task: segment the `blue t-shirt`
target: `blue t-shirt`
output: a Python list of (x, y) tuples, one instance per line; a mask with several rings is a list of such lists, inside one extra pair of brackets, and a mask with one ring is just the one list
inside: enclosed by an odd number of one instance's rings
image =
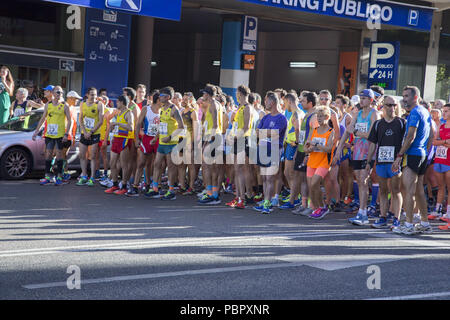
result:
[(282, 148), (286, 131), (287, 127), (288, 121), (284, 115), (283, 114), (279, 114), (275, 116), (273, 116), (270, 114), (266, 114), (260, 121), (259, 126), (258, 124), (258, 129), (267, 129), (271, 130), (278, 129), (279, 131), (279, 144), (280, 148)]
[(416, 127), (417, 129), (416, 136), (410, 147), (406, 152), (407, 155), (425, 156), (427, 155), (427, 146), (430, 135), (431, 129), (431, 116), (427, 109), (422, 106), (418, 105), (411, 111), (407, 119), (405, 136), (407, 135), (410, 127)]

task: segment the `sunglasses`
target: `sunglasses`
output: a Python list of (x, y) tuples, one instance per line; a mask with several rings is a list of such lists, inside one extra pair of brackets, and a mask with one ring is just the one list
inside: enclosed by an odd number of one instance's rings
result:
[(55, 94), (59, 94), (59, 95), (64, 93), (61, 91), (56, 91)]
[(158, 96), (163, 97), (167, 97), (170, 95), (166, 94), (161, 94)]
[(394, 107), (397, 105), (395, 104), (384, 104), (384, 106), (389, 107)]

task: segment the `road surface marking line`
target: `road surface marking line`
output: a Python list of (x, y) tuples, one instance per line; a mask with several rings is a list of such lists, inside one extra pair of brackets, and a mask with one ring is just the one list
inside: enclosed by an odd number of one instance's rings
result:
[(425, 294), (408, 295), (404, 296), (384, 297), (380, 298), (376, 298), (366, 299), (367, 300), (399, 300), (418, 299), (424, 298), (441, 297), (450, 296), (450, 291), (446, 292), (442, 292)]
[[(230, 272), (259, 270), (302, 266), (302, 263), (279, 263), (277, 264), (269, 264), (255, 265), (232, 267), (215, 268), (194, 270), (188, 270), (172, 272), (159, 273), (123, 276), (82, 280), (80, 282), (81, 285), (103, 283), (119, 281), (124, 281), (141, 280), (168, 277), (188, 276), (193, 275), (210, 274)], [(27, 289), (35, 289), (59, 287), (67, 287), (67, 282), (52, 282), (54, 283), (31, 284), (21, 286)]]

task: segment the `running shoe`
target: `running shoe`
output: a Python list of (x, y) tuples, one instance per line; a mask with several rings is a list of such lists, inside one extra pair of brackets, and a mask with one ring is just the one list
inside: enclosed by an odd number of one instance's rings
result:
[(57, 177), (55, 180), (55, 181), (54, 185), (56, 186), (60, 186), (64, 184), (62, 179), (61, 177)]
[(96, 170), (95, 173), (94, 179), (96, 180), (100, 180), (101, 179), (101, 175), (100, 170)]
[(412, 225), (409, 227), (408, 227), (404, 224), (393, 228), (392, 231), (397, 234), (409, 235), (413, 235), (416, 233), (415, 230), (414, 225)]
[(309, 217), (309, 215), (311, 215), (314, 211), (314, 210), (310, 208), (306, 208), (306, 209), (298, 213), (300, 215)]
[(420, 223), (418, 223), (414, 225), (414, 229), (415, 233), (421, 233), (428, 234), (433, 233), (433, 230), (431, 225), (429, 224), (428, 226), (424, 226)]
[(88, 177), (86, 176), (81, 176), (76, 184), (77, 186), (81, 186), (86, 185), (86, 184), (88, 181)]
[(253, 197), (248, 197), (246, 194), (245, 197), (245, 202), (248, 204), (253, 204), (257, 203), (253, 200)]
[(367, 216), (370, 218), (375, 218), (379, 216), (379, 214), (378, 214), (375, 206), (369, 205), (367, 208)]
[(160, 199), (163, 200), (176, 200), (176, 197), (175, 193), (171, 192), (172, 191), (167, 191), (167, 193)]
[(235, 204), (234, 208), (239, 209), (245, 209), (245, 204), (243, 200), (239, 200), (241, 201), (237, 201), (236, 206)]
[(138, 197), (139, 195), (139, 191), (137, 187), (133, 187), (128, 190), (128, 191), (125, 195), (129, 197)]
[(428, 215), (428, 220), (437, 220), (441, 218), (442, 216), (442, 209), (437, 209), (439, 210), (435, 210)]
[(369, 220), (367, 216), (368, 215), (363, 215), (359, 213), (354, 218), (350, 218), (349, 217), (348, 222), (355, 225), (362, 225), (369, 224)]
[(232, 194), (233, 193), (233, 189), (232, 184), (228, 184), (225, 190), (225, 194), (226, 193)]
[(121, 188), (121, 189), (115, 191), (114, 194), (119, 195), (124, 195), (129, 191), (125, 188)]
[(213, 204), (213, 203), (215, 200), (212, 196), (205, 194), (207, 195), (205, 195), (200, 199), (198, 201), (199, 204), (204, 204), (208, 205)]
[(238, 201), (238, 198), (234, 198), (233, 200), (225, 204), (227, 206), (234, 208)]
[(388, 211), (386, 219), (388, 220), (386, 221), (391, 221), (393, 220), (395, 216), (392, 212)]
[(253, 211), (254, 210), (258, 212), (262, 212), (264, 208), (264, 207), (263, 203), (262, 205), (258, 205), (253, 207)]
[(447, 215), (445, 215), (439, 219), (440, 221), (450, 223), (450, 217), (448, 217), (449, 215), (445, 214)]
[(69, 182), (71, 178), (71, 175), (68, 173), (64, 173), (62, 176), (63, 183), (64, 182)]
[(328, 207), (326, 206), (327, 207), (319, 208), (321, 210), (318, 210), (314, 211), (310, 216), (309, 214), (309, 218), (317, 220), (320, 220), (324, 218), (330, 211)]
[(346, 197), (344, 198), (344, 202), (346, 205), (350, 205), (353, 201), (351, 197)]
[(207, 191), (205, 188), (202, 192), (198, 193), (197, 192), (197, 197), (200, 199), (204, 197), (206, 194), (207, 196)]
[(306, 209), (306, 208), (301, 205), (300, 205), (293, 210), (292, 211), (293, 214), (297, 215), (299, 214)]
[(290, 202), (290, 195), (287, 195), (289, 196), (280, 199), (280, 202), (285, 203)]
[(290, 203), (291, 202), (286, 202), (288, 203), (285, 203), (279, 207), (282, 210), (292, 209), (291, 210), (295, 208), (295, 205)]
[(100, 182), (99, 184), (104, 187), (111, 188), (113, 184), (112, 180), (108, 179), (105, 180)]
[(379, 229), (383, 229), (388, 228), (387, 219), (387, 217), (380, 217), (379, 219), (374, 222), (371, 226), (372, 228)]
[(194, 190), (192, 188), (188, 188), (184, 193), (182, 193), (183, 196), (192, 195), (194, 195)]
[(273, 198), (271, 201), (271, 206), (273, 207), (277, 207), (281, 206), (279, 204), (279, 200), (277, 198)]
[(48, 185), (54, 182), (52, 180), (51, 177), (47, 176), (46, 176), (42, 179), (40, 179), (40, 185)]
[(105, 189), (105, 193), (112, 194), (116, 191), (120, 189), (119, 188), (118, 186), (114, 186), (113, 184), (113, 186), (109, 188), (106, 190)]
[(413, 223), (420, 223), (421, 221), (421, 217), (419, 213), (417, 213), (413, 215)]
[(285, 198), (288, 198), (286, 197), (290, 196), (290, 190), (285, 188), (283, 188), (283, 190), (281, 192), (281, 196)]
[(450, 223), (449, 223), (446, 225), (439, 226), (437, 227), (441, 230), (445, 230), (444, 231), (450, 230)]
[(95, 182), (94, 178), (90, 178), (86, 183), (86, 185), (91, 187), (95, 186)]
[(263, 194), (261, 193), (258, 194), (253, 197), (253, 200), (257, 203), (263, 200)]
[(150, 192), (145, 193), (144, 196), (148, 198), (152, 198), (156, 199), (157, 198), (161, 198), (160, 192), (158, 191), (156, 191), (152, 189), (150, 190), (148, 191)]
[(101, 176), (100, 180), (99, 178), (100, 183), (104, 181), (108, 180), (108, 176), (106, 175), (102, 175), (104, 176)]
[(395, 217), (394, 216), (393, 221), (391, 227), (390, 227), (392, 231), (395, 228), (399, 228), (401, 224), (400, 225), (400, 220)]

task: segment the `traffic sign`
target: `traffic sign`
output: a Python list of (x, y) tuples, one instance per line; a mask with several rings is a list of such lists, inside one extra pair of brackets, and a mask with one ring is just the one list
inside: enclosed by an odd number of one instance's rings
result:
[(142, 8), (142, 0), (106, 0), (105, 6), (108, 8), (115, 9), (130, 11), (135, 12), (140, 12)]
[(396, 90), (397, 84), (398, 66), (400, 46), (400, 42), (371, 42), (368, 76), (368, 88), (373, 85), (378, 85), (382, 87), (386, 90)]

